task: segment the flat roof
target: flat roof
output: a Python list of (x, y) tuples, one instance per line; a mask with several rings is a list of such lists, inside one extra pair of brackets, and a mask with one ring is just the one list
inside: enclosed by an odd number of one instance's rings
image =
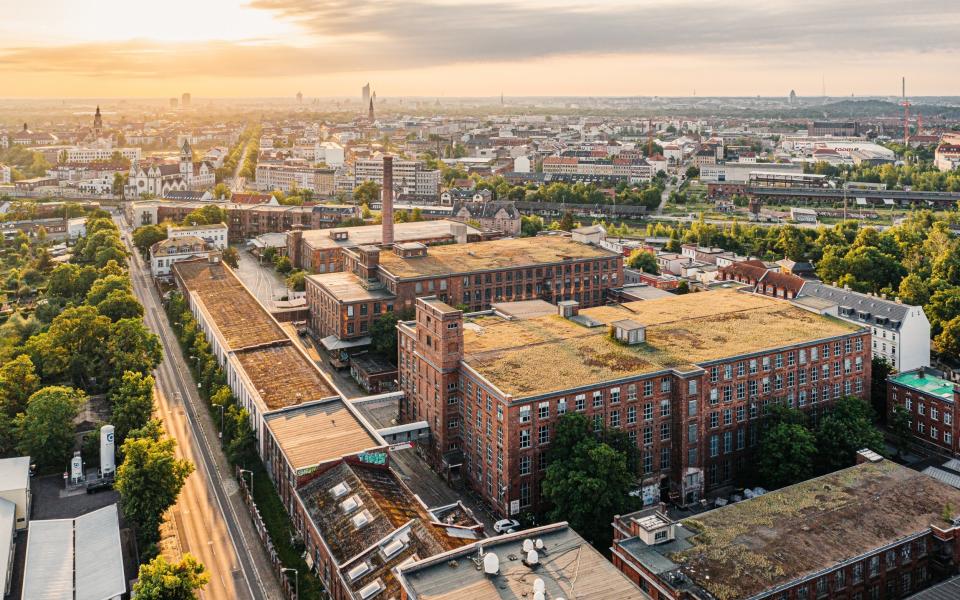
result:
[(29, 480), (30, 456), (25, 457), (19, 457), (0, 459), (0, 491), (29, 489), (30, 485)]
[(618, 254), (562, 236), (542, 236), (533, 238), (519, 238), (430, 247), (426, 256), (403, 258), (390, 251), (380, 252), (380, 269), (398, 278), (426, 277), (487, 270), (523, 267), (557, 263), (570, 259), (615, 258)]
[[(692, 370), (702, 363), (851, 333), (862, 328), (835, 318), (818, 315), (774, 299), (729, 289), (718, 290), (580, 310), (580, 321), (597, 323), (596, 327), (587, 327), (557, 315), (515, 320), (486, 315), (467, 317), (464, 327), (465, 362), (503, 392), (519, 397), (531, 396), (670, 369)], [(623, 319), (630, 319), (646, 326), (646, 342), (628, 347), (609, 338), (607, 325)], [(552, 365), (550, 377), (543, 377), (543, 365)]]
[(498, 313), (502, 314), (509, 318), (518, 319), (539, 317), (557, 313), (557, 306), (540, 299), (509, 302), (500, 302), (491, 304), (491, 308)]
[(206, 259), (177, 262), (172, 267), (189, 291), (201, 302), (232, 350), (286, 340), (289, 338), (277, 322), (246, 288), (232, 270), (221, 261), (211, 262)]
[(893, 375), (889, 379), (897, 384), (931, 396), (935, 396), (948, 401), (952, 402), (954, 398), (954, 383), (936, 375), (928, 372), (921, 374), (920, 371), (909, 371)]
[(0, 593), (2, 593), (7, 589), (8, 579), (8, 573), (7, 566), (12, 561), (13, 541), (15, 534), (15, 520), (16, 504), (0, 497)]
[[(302, 232), (302, 239), (310, 246), (315, 249), (326, 249), (338, 247), (352, 247), (362, 245), (380, 245), (382, 241), (382, 224), (351, 227), (341, 227), (328, 229), (306, 230)], [(453, 224), (466, 226), (466, 234), (480, 234), (479, 230), (469, 225), (456, 223), (449, 220), (439, 219), (423, 221), (400, 223), (394, 223), (394, 240), (399, 243), (413, 241), (438, 239), (447, 236), (453, 236), (451, 231)], [(333, 239), (333, 233), (345, 233), (349, 236), (344, 240)]]
[(926, 532), (933, 525), (947, 526), (942, 516), (945, 506), (960, 507), (960, 491), (930, 477), (886, 460), (867, 462), (683, 520), (682, 525), (695, 533), (687, 539), (693, 546), (670, 555), (692, 581), (721, 600), (750, 597), (834, 566), (840, 562), (862, 556), (910, 535)]
[(306, 469), (343, 456), (382, 446), (382, 441), (377, 439), (349, 409), (343, 399), (337, 398), (265, 415), (265, 422), (294, 470)]
[(117, 505), (113, 504), (73, 519), (35, 520), (30, 523), (24, 571), (23, 598), (50, 600), (109, 600), (127, 592), (122, 556)]
[(360, 280), (354, 273), (342, 272), (308, 275), (309, 279), (324, 289), (338, 300), (347, 303), (365, 301), (372, 301), (392, 299), (394, 295), (383, 289), (368, 289), (361, 285)]
[(339, 395), (338, 391), (333, 387), (312, 362), (308, 359), (294, 346), (292, 341), (287, 338), (285, 344), (253, 348), (233, 353), (269, 410), (274, 410)]
[[(624, 574), (564, 522), (494, 537), (399, 568), (399, 575), (412, 600), (503, 600), (533, 597), (533, 586), (536, 578), (543, 581), (547, 598), (588, 598), (592, 600), (645, 600), (649, 597), (632, 583)], [(516, 557), (523, 556), (523, 539), (542, 539), (545, 552), (539, 553), (539, 566), (533, 570)], [(499, 573), (494, 576), (487, 575), (473, 563), (480, 544), (485, 553), (495, 553), (499, 558)]]

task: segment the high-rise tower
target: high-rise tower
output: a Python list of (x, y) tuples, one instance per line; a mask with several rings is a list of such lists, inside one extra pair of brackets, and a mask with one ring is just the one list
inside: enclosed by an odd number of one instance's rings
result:
[(94, 135), (96, 139), (100, 139), (102, 136), (102, 132), (103, 128), (101, 111), (98, 105), (94, 116), (93, 131)]

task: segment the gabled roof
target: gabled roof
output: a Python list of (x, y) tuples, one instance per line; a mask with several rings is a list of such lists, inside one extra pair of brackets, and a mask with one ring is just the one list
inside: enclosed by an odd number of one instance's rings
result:
[(870, 317), (864, 322), (871, 322), (877, 315), (895, 321), (903, 322), (913, 306), (886, 299), (857, 292), (818, 282), (808, 282), (802, 287), (801, 296), (811, 296), (834, 303), (838, 306), (852, 308), (854, 312), (850, 318), (861, 320), (858, 316), (859, 312), (869, 313)]

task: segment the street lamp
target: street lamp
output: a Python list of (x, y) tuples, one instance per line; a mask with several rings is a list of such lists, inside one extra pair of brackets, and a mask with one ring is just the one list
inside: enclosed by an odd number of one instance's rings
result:
[(295, 588), (296, 600), (299, 600), (299, 574), (297, 569), (289, 568), (281, 568), (281, 573), (293, 572), (295, 576)]
[(220, 438), (222, 442), (222, 436), (224, 429), (224, 406), (223, 404), (219, 404), (217, 405), (220, 410), (221, 419), (220, 426)]
[(253, 496), (253, 472), (247, 469), (239, 468), (239, 472), (242, 478), (245, 473), (250, 475), (250, 493), (251, 499)]

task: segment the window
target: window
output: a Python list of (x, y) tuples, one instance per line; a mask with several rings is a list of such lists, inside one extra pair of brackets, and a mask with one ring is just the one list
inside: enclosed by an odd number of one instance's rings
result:
[[(548, 425), (540, 425), (538, 429), (538, 444), (541, 445), (548, 444), (550, 437), (550, 431)], [(616, 413), (618, 418), (616, 419), (619, 421), (619, 413)], [(619, 424), (613, 426), (619, 426)]]
[(697, 393), (697, 380), (689, 380), (688, 383), (688, 394), (693, 395)]
[(653, 420), (653, 404), (648, 402), (644, 404), (644, 408), (643, 417), (645, 421)]
[(879, 576), (879, 562), (880, 558), (878, 554), (870, 558), (868, 563), (869, 567), (869, 575), (871, 578)]
[(603, 427), (603, 413), (595, 413), (594, 416), (594, 431), (597, 432), (601, 431)]
[(636, 406), (629, 406), (627, 409), (627, 414), (626, 421), (628, 425), (636, 424), (637, 418), (637, 413)]
[(731, 431), (727, 431), (723, 433), (723, 449), (724, 453), (728, 453), (732, 452), (733, 448), (733, 439)]
[(717, 457), (719, 454), (719, 436), (715, 434), (710, 436), (709, 441), (710, 453), (710, 457)]
[(671, 428), (669, 423), (663, 422), (665, 423), (661, 423), (660, 428), (661, 435), (660, 438), (663, 442), (670, 439), (670, 434)]
[(633, 401), (637, 399), (637, 390), (635, 384), (628, 385), (627, 398), (628, 401)]
[(581, 394), (576, 396), (575, 401), (575, 409), (577, 412), (581, 412), (585, 410), (585, 395)]
[(944, 412), (942, 416), (944, 425), (952, 425), (952, 413), (948, 412)]
[(688, 426), (688, 443), (692, 444), (696, 442), (698, 438), (698, 432), (696, 423), (690, 423)]
[(550, 405), (549, 401), (548, 401), (538, 403), (538, 419), (543, 420), (549, 418), (550, 414)]
[(669, 417), (671, 413), (671, 404), (669, 399), (662, 399), (660, 403), (660, 417)]
[(618, 404), (620, 401), (620, 388), (612, 388), (610, 391), (610, 400), (612, 404)]
[(560, 398), (557, 403), (557, 414), (562, 415), (566, 413), (567, 409), (566, 398)]
[(643, 386), (644, 384), (644, 396), (652, 396), (653, 392), (653, 382), (650, 380), (645, 380)]
[(596, 408), (602, 408), (603, 402), (602, 392), (596, 390), (593, 394), (593, 406), (596, 410)]
[(525, 475), (529, 475), (531, 472), (531, 456), (525, 455), (520, 457), (519, 462), (519, 473), (521, 476)]
[(519, 447), (522, 449), (526, 448), (530, 448), (531, 444), (531, 435), (529, 429), (521, 429), (519, 437)]
[(852, 570), (852, 584), (856, 585), (862, 582), (863, 578), (863, 562), (858, 562), (853, 565)]
[(660, 470), (670, 469), (670, 463), (671, 451), (668, 446), (663, 446), (660, 450)]
[(717, 428), (719, 425), (719, 411), (714, 411), (710, 413), (710, 428)]
[(519, 412), (519, 423), (526, 423), (530, 422), (531, 418), (531, 410), (530, 406), (521, 406)]
[(845, 578), (846, 572), (842, 569), (836, 571), (835, 576), (835, 586), (837, 590), (844, 588), (846, 585)]
[(723, 422), (725, 426), (732, 424), (732, 409), (725, 409), (723, 412)]

